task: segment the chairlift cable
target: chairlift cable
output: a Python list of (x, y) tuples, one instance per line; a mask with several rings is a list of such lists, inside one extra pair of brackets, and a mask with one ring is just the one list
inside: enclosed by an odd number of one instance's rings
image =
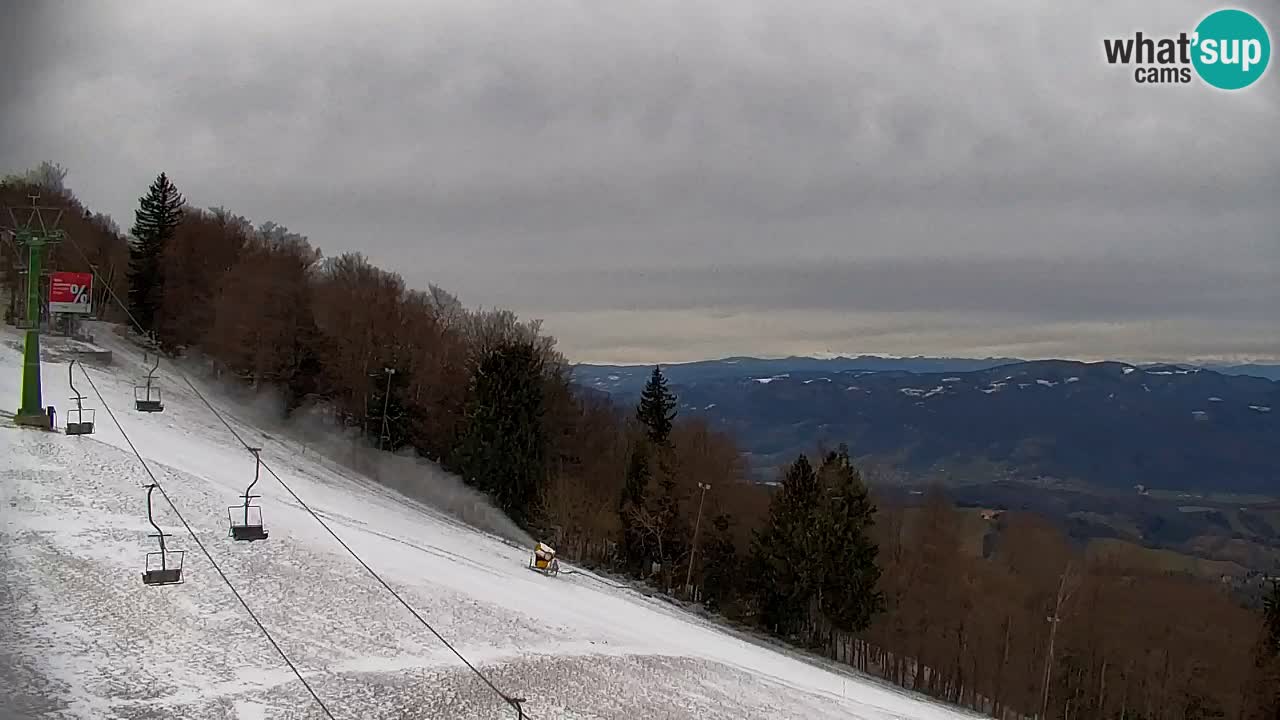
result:
[[(293, 498), (310, 515), (380, 584), (447, 648), (454, 654), (497, 695), (516, 712), (519, 720), (533, 720), (522, 707), (524, 699), (511, 696), (501, 690), (480, 670), (476, 667), (450, 643), (414, 608), (354, 551), (311, 507), (264, 461), (259, 458), (261, 465)], [(210, 411), (248, 451), (251, 447), (202, 393), (197, 389), (183, 370), (174, 363), (170, 363), (170, 369), (177, 373), (184, 382)], [(107, 292), (142, 335), (147, 335), (146, 329), (130, 311), (127, 305), (121, 300), (109, 283), (104, 283)], [(89, 268), (96, 280), (101, 280), (100, 275), (77, 242), (68, 235), (68, 239)], [(212, 563), (212, 559), (197, 538), (197, 543)], [(108, 407), (109, 413), (119, 429), (120, 425)], [(321, 702), (321, 707), (325, 709), (325, 713), (332, 719), (332, 716)], [(161, 487), (161, 492), (168, 501), (168, 496)], [(223, 574), (223, 578), (230, 588), (230, 582)], [(295, 673), (302, 680), (301, 675), (294, 669)], [(135, 447), (134, 452), (142, 460)], [(320, 702), (313, 690), (312, 695)], [(214, 564), (220, 575), (222, 571)], [(245, 608), (252, 614), (246, 603)], [(260, 622), (259, 627), (266, 631)], [(146, 470), (150, 476), (150, 469)], [(258, 619), (254, 615), (255, 623)], [(102, 405), (106, 407), (105, 400)], [(124, 434), (122, 427), (120, 432)], [(234, 586), (231, 591), (235, 592)], [(236, 593), (238, 599), (240, 594)], [(187, 525), (184, 519), (183, 524)], [(312, 689), (307, 685), (308, 690)]]
[[(476, 675), (492, 690), (517, 712), (519, 718), (527, 718), (531, 717), (520, 706), (524, 699), (512, 697), (500, 690), (482, 671), (477, 668), (445, 638), (412, 606), (371, 567), (269, 466), (265, 460), (261, 460), (261, 466), (291, 495), (294, 500), (328, 532), (357, 562), (447, 648), (451, 651)], [(180, 369), (174, 368), (186, 384), (237, 440), (247, 448), (251, 447)]]
[(190, 525), (185, 519), (154, 474), (137, 448), (129, 437), (102, 394), (82, 364), (80, 369), (106, 411), (151, 480), (204, 555), (235, 597), (240, 603), (258, 628), (311, 695), (329, 720), (335, 720), (335, 717), (247, 603), (221, 568)]

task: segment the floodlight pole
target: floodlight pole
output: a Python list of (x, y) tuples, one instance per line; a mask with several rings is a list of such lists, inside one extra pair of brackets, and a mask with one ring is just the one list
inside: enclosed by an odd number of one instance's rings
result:
[(691, 553), (687, 570), (685, 588), (688, 593), (691, 581), (691, 574), (697, 549), (697, 545), (703, 506), (706, 492), (712, 486), (708, 483), (697, 482), (697, 486), (701, 489), (701, 493), (692, 541)]
[[(27, 292), (26, 303), (27, 325), (24, 336), (24, 355), (21, 385), (21, 404), (14, 418), (16, 424), (52, 430), (51, 420), (43, 404), (41, 384), (39, 327), (40, 323), (42, 262), (45, 248), (61, 241), (64, 235), (63, 231), (54, 229), (63, 212), (57, 209), (37, 206), (39, 195), (29, 196), (32, 202), (27, 223), (19, 223), (11, 207), (10, 214), (14, 221), (14, 235), (18, 244), (26, 246), (28, 255)], [(42, 210), (55, 211), (52, 223), (46, 224)]]
[(379, 451), (382, 451), (384, 446), (384, 440), (387, 439), (388, 431), (388, 421), (387, 416), (389, 404), (390, 392), (392, 378), (395, 373), (395, 368), (384, 368), (384, 372), (388, 375), (384, 395), (384, 406), (382, 414), (382, 426), (379, 439)]

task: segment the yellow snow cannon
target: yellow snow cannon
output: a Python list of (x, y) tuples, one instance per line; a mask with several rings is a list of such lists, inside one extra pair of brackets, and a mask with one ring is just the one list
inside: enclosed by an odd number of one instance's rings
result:
[(552, 576), (558, 575), (559, 571), (559, 563), (556, 557), (556, 551), (545, 543), (539, 542), (535, 548), (529, 564), (530, 569), (541, 573), (545, 575)]

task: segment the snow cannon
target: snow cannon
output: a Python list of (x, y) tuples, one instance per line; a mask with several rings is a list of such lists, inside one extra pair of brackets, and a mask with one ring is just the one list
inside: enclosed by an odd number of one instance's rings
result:
[(553, 576), (558, 575), (559, 569), (559, 565), (556, 555), (556, 551), (552, 548), (544, 543), (538, 542), (535, 548), (529, 564), (530, 569), (548, 576)]

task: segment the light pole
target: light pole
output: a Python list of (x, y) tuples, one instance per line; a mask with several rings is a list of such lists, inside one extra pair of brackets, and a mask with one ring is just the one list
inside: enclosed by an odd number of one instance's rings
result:
[(384, 368), (384, 372), (388, 375), (384, 395), (384, 406), (382, 414), (382, 426), (379, 441), (379, 451), (383, 451), (384, 441), (387, 437), (388, 432), (387, 423), (387, 415), (389, 404), (391, 381), (395, 372), (395, 368)]
[[(1075, 578), (1072, 565), (1069, 561), (1061, 576), (1055, 606), (1052, 616), (1047, 617), (1050, 627), (1045, 667), (1042, 682), (1042, 697), (1041, 718), (1046, 715), (1050, 692), (1050, 684), (1054, 659), (1056, 633), (1059, 624), (1062, 620), (1062, 611), (1064, 603), (1070, 598), (1074, 591)], [(1072, 587), (1068, 587), (1069, 581)]]
[(686, 578), (686, 593), (688, 593), (691, 583), (691, 575), (697, 548), (697, 543), (703, 506), (705, 499), (705, 495), (707, 490), (711, 489), (711, 485), (707, 483), (698, 482), (697, 485), (701, 490), (700, 499), (693, 537), (691, 552)]

